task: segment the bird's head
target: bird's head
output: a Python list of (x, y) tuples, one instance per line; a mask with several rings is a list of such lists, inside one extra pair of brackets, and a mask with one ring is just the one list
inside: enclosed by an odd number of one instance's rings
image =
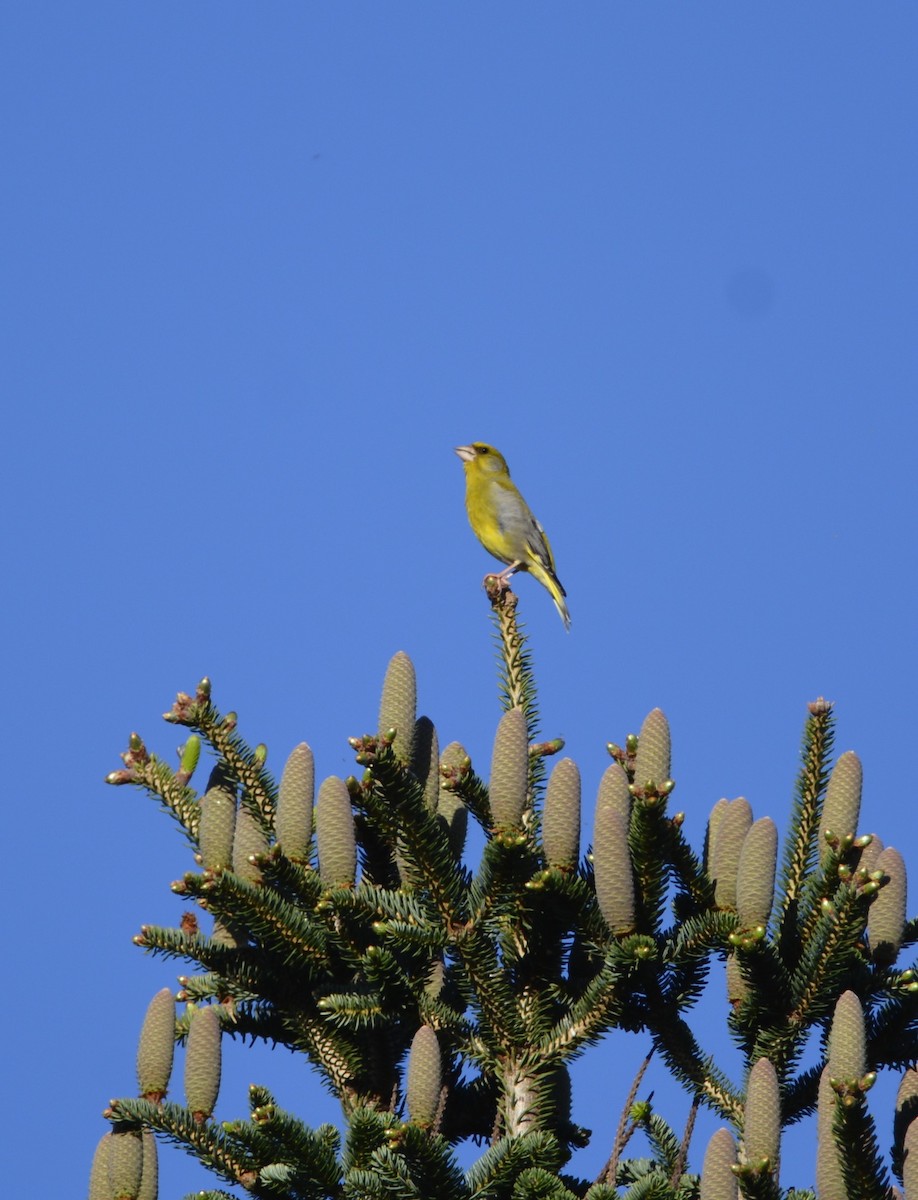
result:
[(509, 474), (507, 464), (501, 453), (492, 446), (482, 442), (476, 442), (467, 445), (456, 447), (455, 452), (463, 462), (466, 473), (471, 471)]

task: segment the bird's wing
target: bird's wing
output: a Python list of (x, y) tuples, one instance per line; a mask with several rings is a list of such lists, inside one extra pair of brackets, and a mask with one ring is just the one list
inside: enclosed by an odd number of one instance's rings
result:
[(527, 534), (527, 545), (533, 557), (548, 571), (554, 576), (555, 572), (555, 567), (553, 555), (549, 541), (541, 525), (535, 517), (531, 515), (531, 527)]
[(500, 532), (507, 561), (517, 560), (523, 568), (530, 562), (538, 563), (553, 576), (555, 571), (553, 555), (547, 536), (515, 485), (509, 479), (495, 480), (492, 485), (493, 508), (495, 520)]
[(510, 565), (510, 569), (529, 571), (549, 592), (562, 618), (566, 629), (570, 629), (570, 615), (564, 600), (566, 593), (557, 576), (551, 547), (547, 535), (511, 481), (507, 479), (492, 487), (493, 511), (493, 529), (496, 536), (493, 543), (479, 532), (479, 538), (494, 556)]

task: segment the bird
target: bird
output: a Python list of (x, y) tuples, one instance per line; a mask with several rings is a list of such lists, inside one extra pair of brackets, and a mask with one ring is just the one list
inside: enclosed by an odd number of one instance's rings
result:
[(528, 571), (548, 590), (567, 630), (571, 629), (571, 619), (565, 600), (566, 592), (557, 576), (551, 546), (543, 529), (512, 480), (505, 458), (492, 446), (481, 441), (454, 448), (463, 465), (466, 483), (466, 508), (472, 530), (487, 551), (508, 566), (495, 576), (505, 583), (515, 571)]

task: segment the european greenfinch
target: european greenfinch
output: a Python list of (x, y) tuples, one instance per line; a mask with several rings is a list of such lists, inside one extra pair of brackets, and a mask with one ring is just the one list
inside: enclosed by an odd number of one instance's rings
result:
[(463, 462), (466, 482), (466, 508), (472, 529), (486, 550), (508, 566), (495, 577), (505, 583), (515, 571), (528, 571), (549, 591), (567, 630), (570, 628), (570, 615), (564, 598), (566, 593), (557, 576), (552, 552), (547, 536), (512, 480), (504, 457), (493, 446), (478, 442), (456, 448), (455, 452)]

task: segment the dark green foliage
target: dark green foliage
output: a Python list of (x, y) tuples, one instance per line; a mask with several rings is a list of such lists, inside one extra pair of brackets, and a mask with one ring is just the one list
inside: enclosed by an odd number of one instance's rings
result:
[(839, 1096), (832, 1125), (832, 1132), (839, 1150), (839, 1161), (848, 1196), (860, 1200), (889, 1200), (889, 1179), (879, 1153), (874, 1124), (866, 1105), (866, 1099), (862, 1094), (851, 1103), (847, 1103)]
[[(539, 741), (533, 665), (515, 620), (515, 597), (505, 589), (491, 596), (498, 628), (502, 709), (489, 786), (456, 742), (439, 755), (436, 728), (417, 713), (414, 668), (402, 652), (389, 665), (378, 734), (351, 738), (357, 775), (323, 783), (313, 824), (313, 756), (304, 742), (290, 755), (279, 794), (261, 746), (251, 750), (213, 705), (209, 680), (178, 700), (166, 718), (190, 730), (176, 773), (132, 735), (124, 766), (109, 781), (143, 787), (179, 821), (198, 858), (172, 889), (204, 915), (186, 913), (179, 929), (145, 926), (135, 941), (153, 954), (189, 963), (178, 998), (192, 1004), (169, 1026), (172, 996), (160, 999), (154, 1080), (145, 1098), (114, 1101), (108, 1114), (118, 1135), (146, 1128), (184, 1147), (227, 1184), (252, 1196), (304, 1200), (729, 1200), (734, 1196), (805, 1200), (807, 1192), (780, 1191), (771, 1160), (779, 1129), (815, 1111), (822, 1063), (800, 1070), (805, 1045), (823, 1046), (841, 995), (848, 991), (863, 1014), (865, 1074), (824, 1084), (819, 1133), (848, 1158), (833, 1163), (849, 1200), (884, 1196), (886, 1176), (865, 1098), (876, 1070), (902, 1067), (918, 1057), (918, 976), (895, 966), (896, 950), (918, 941), (918, 923), (878, 909), (871, 927), (883, 931), (881, 951), (865, 935), (886, 878), (868, 841), (849, 828), (821, 843), (833, 732), (831, 705), (811, 704), (796, 797), (774, 909), (775, 827), (768, 817), (755, 824), (746, 800), (715, 805), (702, 854), (691, 847), (703, 831), (672, 808), (669, 725), (659, 709), (619, 746), (600, 786), (593, 847), (578, 863), (580, 773), (569, 759), (558, 763), (546, 805), (544, 762), (562, 748), (562, 740)], [(592, 1135), (572, 1119), (569, 1065), (613, 1028), (641, 1036), (685, 1092), (686, 1132), (678, 1133), (639, 1094), (643, 1080), (620, 1084), (624, 1112), (598, 1180), (569, 1175), (573, 1155)], [(262, 1039), (303, 1055), (341, 1102), (344, 1129), (311, 1128), (255, 1085), (245, 1120), (212, 1119), (222, 1037)], [(716, 1064), (692, 1009), (709, 982), (720, 991), (726, 959), (731, 979), (723, 1010), (744, 1063), (739, 1083)], [(701, 1176), (689, 1170), (694, 1113), (703, 1105), (727, 1123)], [(185, 1049), (191, 1108), (162, 1098), (171, 1032)], [(839, 770), (831, 797), (844, 814), (860, 784), (852, 755)], [(895, 1123), (893, 1165), (900, 1172), (915, 1104), (909, 1091)], [(200, 798), (190, 783), (202, 743), (217, 755), (217, 765)], [(468, 818), (479, 825), (484, 849), (472, 867), (462, 857)], [(743, 1082), (759, 1060), (767, 1077), (748, 1107)], [(455, 1151), (473, 1139), (482, 1150), (465, 1172)], [(742, 1139), (748, 1111), (750, 1140), (759, 1160), (747, 1157)], [(641, 1139), (641, 1155), (624, 1157), (631, 1138)]]
[(820, 850), (816, 836), (824, 793), (829, 773), (829, 759), (834, 739), (834, 730), (831, 704), (820, 698), (809, 706), (810, 714), (805, 727), (802, 755), (803, 763), (798, 777), (793, 815), (794, 835), (786, 840), (784, 864), (780, 888), (783, 898), (783, 910), (786, 914), (797, 902), (805, 882), (811, 877), (815, 860)]

